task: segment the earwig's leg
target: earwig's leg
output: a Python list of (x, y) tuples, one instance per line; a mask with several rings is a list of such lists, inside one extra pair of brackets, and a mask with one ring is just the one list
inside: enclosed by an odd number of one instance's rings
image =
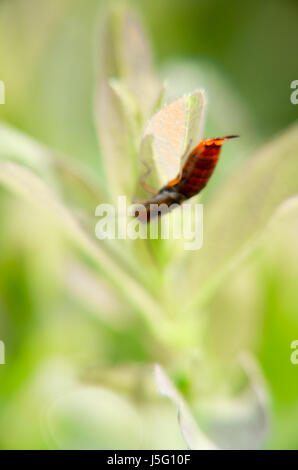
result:
[(151, 187), (145, 183), (145, 179), (148, 177), (151, 172), (151, 170), (146, 162), (142, 160), (142, 162), (147, 169), (147, 170), (142, 177), (140, 181), (140, 183), (144, 189), (148, 192), (156, 195), (157, 193), (158, 195), (158, 191)]
[(141, 184), (144, 189), (148, 192), (152, 194), (157, 195), (158, 193), (158, 191), (153, 188), (149, 186), (145, 183), (142, 181), (141, 180)]
[[(167, 186), (173, 186), (177, 184), (181, 181), (183, 172), (183, 167), (182, 167), (177, 177), (169, 182), (168, 181)], [(191, 140), (188, 145), (184, 153), (181, 158), (181, 162), (189, 152), (191, 147), (192, 141), (193, 140)]]
[(149, 198), (147, 199), (133, 199), (132, 203), (135, 204), (139, 204), (137, 203), (141, 204), (151, 201), (151, 199)]

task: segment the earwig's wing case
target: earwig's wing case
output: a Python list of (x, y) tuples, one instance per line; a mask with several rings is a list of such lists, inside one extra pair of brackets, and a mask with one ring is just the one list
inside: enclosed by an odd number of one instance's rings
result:
[(153, 116), (149, 121), (144, 131), (143, 139), (152, 134), (153, 138), (152, 143), (152, 157), (158, 174), (160, 185), (163, 186), (169, 181), (175, 178), (183, 165), (182, 157), (187, 158), (186, 150), (189, 151), (202, 139), (206, 101), (205, 94), (202, 90), (198, 90), (190, 94), (183, 96), (164, 107)]

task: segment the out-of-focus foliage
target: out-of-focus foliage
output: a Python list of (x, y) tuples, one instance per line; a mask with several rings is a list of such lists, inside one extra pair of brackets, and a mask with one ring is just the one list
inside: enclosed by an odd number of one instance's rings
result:
[[(259, 2), (171, 0), (161, 2), (137, 1), (135, 5), (152, 36), (156, 65), (155, 69), (150, 44), (133, 10), (133, 2), (128, 10), (120, 1), (112, 10), (97, 1), (71, 1), (3, 0), (0, 4), (0, 78), (6, 85), (6, 105), (0, 105), (0, 216), (0, 340), (5, 342), (6, 364), (0, 366), (0, 448), (165, 448), (240, 447), (297, 448), (298, 412), (298, 365), (291, 364), (291, 342), (298, 339), (298, 226), (298, 144), (297, 109), (290, 101), (290, 82), (298, 77), (294, 46), (297, 42), (297, 5), (294, 1)], [(204, 247), (197, 252), (184, 252), (179, 241), (100, 241), (94, 239), (95, 207), (124, 193), (132, 197), (138, 181), (140, 140), (147, 121), (164, 101), (168, 102), (201, 87), (208, 96), (206, 136), (240, 133), (242, 139), (224, 148), (217, 170), (201, 199), (204, 204)], [(154, 378), (153, 364), (159, 365)]]

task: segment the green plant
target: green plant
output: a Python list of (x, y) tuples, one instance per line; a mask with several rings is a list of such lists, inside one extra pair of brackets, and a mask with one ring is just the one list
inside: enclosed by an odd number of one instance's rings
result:
[[(207, 306), (216, 300), (216, 295), (243, 266), (246, 260), (264, 247), (272, 237), (270, 220), (278, 220), (277, 208), (297, 193), (297, 164), (298, 128), (296, 124), (260, 150), (237, 170), (229, 175), (205, 207), (203, 250), (193, 253), (185, 252), (180, 241), (150, 240), (97, 241), (94, 236), (94, 209), (101, 202), (112, 202), (122, 193), (132, 197), (139, 178), (139, 151), (142, 146), (142, 132), (146, 122), (161, 105), (164, 89), (155, 75), (149, 45), (136, 18), (130, 11), (120, 8), (106, 13), (101, 32), (98, 85), (96, 96), (96, 117), (100, 147), (105, 170), (105, 187), (101, 190), (90, 170), (46, 148), (4, 124), (0, 128), (0, 179), (5, 203), (8, 190), (17, 196), (5, 204), (4, 213), (9, 220), (4, 231), (2, 247), (13, 233), (12, 250), (21, 245), (33, 290), (41, 290), (40, 304), (31, 309), (29, 297), (27, 327), (32, 312), (55, 310), (63, 290), (71, 299), (67, 309), (75, 311), (77, 329), (70, 349), (75, 351), (80, 335), (80, 315), (87, 315), (95, 325), (95, 339), (88, 325), (80, 349), (88, 345), (90, 334), (93, 347), (79, 365), (74, 360), (54, 366), (46, 364), (44, 377), (33, 383), (27, 392), (42, 398), (43, 420), (48, 445), (55, 447), (150, 447), (184, 447), (177, 427), (173, 431), (174, 408), (157, 394), (152, 364), (156, 363), (157, 384), (161, 393), (168, 396), (179, 410), (179, 422), (186, 444), (192, 448), (214, 448), (218, 430), (228, 427), (231, 435), (228, 445), (237, 447), (236, 434), (244, 430), (244, 440), (252, 439), (253, 447), (260, 444), (268, 425), (267, 409), (269, 405), (260, 373), (253, 362), (254, 342), (245, 336), (229, 351), (229, 332), (222, 331), (221, 344), (228, 346), (220, 358), (209, 345), (211, 323), (206, 312)], [(7, 258), (3, 273), (13, 279), (15, 267), (12, 256)], [(15, 413), (26, 404), (26, 392), (15, 404)], [(243, 349), (251, 349), (241, 368), (238, 358)], [(189, 127), (197, 110), (198, 102), (189, 107)], [(25, 348), (21, 361), (31, 365), (31, 352)], [(62, 330), (67, 334), (70, 317), (62, 322)], [(34, 344), (39, 347), (43, 337), (32, 335)], [(47, 358), (54, 347), (50, 344), (44, 354)], [(46, 327), (43, 332), (46, 339), (50, 325), (44, 320)], [(53, 376), (54, 386), (45, 391)], [(252, 436), (252, 426), (257, 426), (258, 433)], [(22, 307), (15, 305), (10, 310), (16, 312)], [(53, 324), (54, 336), (60, 327)], [(201, 428), (213, 437), (207, 439)], [(19, 228), (25, 225), (24, 234)]]

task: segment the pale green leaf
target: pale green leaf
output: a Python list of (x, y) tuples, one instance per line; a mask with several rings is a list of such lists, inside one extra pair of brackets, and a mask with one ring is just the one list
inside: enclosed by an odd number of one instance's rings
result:
[(13, 163), (9, 162), (0, 162), (0, 184), (12, 191), (24, 200), (32, 204), (39, 209), (44, 217), (47, 217), (61, 229), (68, 239), (96, 264), (100, 272), (104, 274), (109, 281), (118, 289), (119, 295), (125, 299), (138, 313), (143, 315), (151, 329), (159, 337), (165, 339), (169, 333), (169, 325), (165, 318), (162, 310), (149, 293), (116, 262), (104, 249), (102, 244), (98, 243), (89, 236), (81, 227), (76, 220), (68, 210), (38, 177), (28, 170)]
[(109, 10), (105, 15), (101, 30), (100, 43), (99, 72), (99, 79), (96, 106), (96, 119), (98, 126), (100, 146), (103, 154), (104, 164), (111, 196), (115, 198), (119, 195), (128, 194), (131, 198), (137, 175), (137, 149), (141, 135), (141, 130), (145, 121), (152, 113), (161, 93), (161, 88), (154, 74), (153, 69), (150, 49), (146, 38), (138, 21), (132, 13), (123, 6)]
[(51, 156), (49, 151), (44, 147), (33, 139), (24, 134), (3, 122), (0, 122), (0, 160), (10, 160), (25, 165), (41, 174), (45, 174), (50, 168)]
[(161, 87), (156, 77), (153, 65), (151, 49), (148, 38), (146, 36), (144, 29), (136, 15), (130, 11), (126, 11), (122, 18), (123, 22), (122, 26), (121, 49), (121, 55), (124, 80), (131, 92), (135, 94), (141, 108), (143, 119), (147, 119), (152, 113), (157, 100), (159, 99)]
[(132, 187), (136, 174), (136, 158), (134, 158), (133, 136), (130, 133), (130, 128), (128, 123), (119, 97), (111, 87), (108, 81), (102, 79), (99, 84), (98, 89), (96, 117), (98, 128), (100, 146), (102, 154), (107, 181), (107, 186), (111, 197), (115, 202), (118, 195), (132, 195)]
[(129, 309), (127, 305), (120, 301), (116, 292), (102, 277), (75, 260), (71, 260), (67, 263), (63, 274), (62, 281), (69, 290), (70, 295), (76, 297), (83, 307), (88, 309), (96, 319), (103, 323), (116, 328), (122, 327), (126, 324), (130, 317)]
[(152, 147), (153, 151), (152, 159), (156, 167), (161, 186), (163, 186), (178, 175), (182, 165), (192, 149), (198, 144), (202, 137), (204, 122), (206, 99), (203, 91), (199, 90), (183, 96), (165, 106), (160, 110), (150, 119), (145, 128), (143, 139), (151, 135), (153, 139)]
[(0, 126), (0, 161), (8, 161), (15, 162), (32, 170), (40, 176), (46, 181), (56, 186), (57, 190), (64, 191), (69, 188), (69, 197), (78, 199), (78, 195), (81, 196), (81, 204), (86, 196), (89, 203), (92, 199), (93, 205), (97, 204), (104, 199), (104, 193), (99, 186), (99, 181), (89, 172), (87, 168), (82, 166), (79, 161), (70, 160), (67, 156), (49, 148), (27, 135), (1, 121)]
[(141, 130), (141, 125), (142, 123), (140, 113), (139, 104), (136, 98), (133, 93), (129, 90), (125, 84), (119, 80), (115, 79), (111, 79), (109, 82), (111, 87), (115, 93), (117, 95), (122, 106), (123, 113), (128, 123), (131, 133), (131, 134), (135, 141), (139, 138), (139, 134)]
[(268, 230), (273, 229), (277, 226), (281, 227), (286, 226), (290, 224), (298, 224), (298, 193), (282, 202), (277, 208), (268, 226)]
[(215, 395), (210, 398), (197, 400), (195, 408), (198, 416), (207, 423), (209, 423), (208, 430), (213, 439), (218, 443), (221, 448), (231, 450), (240, 449), (244, 450), (253, 449), (258, 449), (264, 445), (265, 440), (268, 436), (270, 428), (269, 410), (270, 404), (268, 390), (261, 369), (255, 358), (248, 352), (242, 352), (239, 357), (239, 361), (246, 377), (246, 383), (244, 389), (236, 396), (222, 396)]
[(185, 137), (184, 147), (187, 148), (187, 144), (191, 146), (191, 149), (197, 145), (204, 137), (204, 131), (206, 108), (206, 96), (203, 90), (198, 91), (190, 94), (186, 97), (187, 107), (187, 119)]
[(264, 139), (260, 129), (257, 125), (249, 105), (230, 79), (218, 65), (204, 59), (196, 61), (182, 59), (166, 62), (161, 71), (161, 76), (169, 80), (165, 99), (171, 101), (178, 97), (186, 90), (198, 87), (206, 91), (208, 100), (204, 138), (210, 138), (228, 135), (240, 135), (240, 138), (227, 145), (223, 145), (219, 162), (207, 186), (202, 193), (202, 200), (207, 200), (216, 190), (220, 181), (224, 180), (240, 161), (257, 148)]
[(178, 420), (181, 432), (188, 447), (193, 450), (213, 450), (218, 449), (204, 434), (199, 428), (183, 398), (170, 380), (160, 365), (155, 365), (155, 374), (157, 386), (160, 394), (169, 398), (178, 408)]
[(77, 386), (63, 394), (52, 403), (47, 410), (46, 419), (47, 431), (52, 445), (61, 449), (132, 449), (140, 447), (142, 440), (142, 431), (140, 418), (135, 408), (129, 401), (109, 390), (100, 387), (88, 386)]
[[(199, 290), (195, 298), (201, 297), (204, 288), (213, 283), (219, 275), (223, 278), (225, 270), (232, 267), (238, 258), (254, 247), (254, 241), (264, 228), (279, 205), (286, 199), (298, 193), (298, 125), (294, 124), (291, 128), (262, 148), (229, 177), (204, 210), (204, 243), (200, 251), (193, 253), (189, 258), (188, 273)], [(187, 296), (192, 295), (187, 289), (185, 292)], [(192, 289), (193, 283), (188, 288)]]
[(168, 100), (173, 100), (180, 95), (187, 89), (193, 89), (197, 87), (206, 90), (208, 98), (208, 110), (206, 118), (206, 125), (204, 137), (216, 137), (233, 134), (240, 134), (241, 138), (237, 143), (237, 148), (231, 147), (228, 152), (223, 150), (226, 156), (226, 161), (222, 171), (226, 171), (227, 165), (234, 165), (235, 161), (241, 159), (249, 149), (254, 148), (259, 141), (261, 136), (249, 108), (249, 103), (246, 102), (225, 73), (216, 65), (204, 60), (197, 61), (185, 60), (166, 62), (161, 71), (162, 76), (166, 78), (168, 82), (167, 92), (165, 98)]

